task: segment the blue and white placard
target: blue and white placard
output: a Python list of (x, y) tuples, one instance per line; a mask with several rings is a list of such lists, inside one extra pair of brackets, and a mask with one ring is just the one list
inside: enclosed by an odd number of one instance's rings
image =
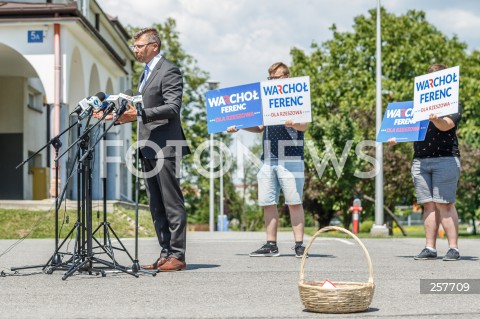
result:
[(261, 92), (263, 116), (263, 123), (265, 126), (274, 125), (279, 125), (284, 124), (287, 119), (292, 119), (297, 123), (308, 122), (312, 121), (310, 93), (310, 83), (308, 75), (303, 77), (299, 77), (265, 81), (261, 82)]
[(260, 83), (255, 83), (209, 91), (206, 92), (207, 112), (207, 119), (208, 133), (212, 133), (225, 132), (228, 127), (235, 125), (237, 129), (245, 128), (262, 125), (262, 107), (260, 91)]
[(416, 77), (415, 76), (414, 91), (414, 100), (413, 121), (419, 121), (424, 120), (429, 118), (429, 115), (433, 113), (440, 117), (458, 112), (459, 84), (460, 75), (459, 72), (459, 66), (454, 67), (431, 73)]
[(396, 142), (424, 141), (426, 133), (429, 123), (429, 119), (415, 122), (413, 120), (413, 101), (403, 102), (389, 103), (385, 112), (381, 126), (376, 139), (377, 142), (386, 142), (392, 138), (396, 138)]

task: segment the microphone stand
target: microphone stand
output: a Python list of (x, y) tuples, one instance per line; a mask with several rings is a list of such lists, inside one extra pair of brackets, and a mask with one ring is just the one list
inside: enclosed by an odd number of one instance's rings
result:
[[(48, 275), (58, 268), (68, 269), (62, 278), (63, 281), (77, 270), (86, 270), (90, 274), (94, 271), (103, 275), (101, 276), (106, 276), (104, 269), (94, 269), (92, 266), (93, 262), (92, 259), (93, 255), (92, 244), (92, 214), (92, 193), (91, 168), (90, 161), (93, 157), (91, 154), (92, 150), (89, 146), (90, 136), (89, 134), (95, 126), (102, 122), (105, 118), (112, 110), (112, 107), (105, 111), (104, 116), (96, 123), (92, 126), (88, 127), (90, 122), (92, 113), (90, 113), (86, 124), (87, 129), (80, 135), (80, 123), (78, 132), (79, 138), (68, 147), (68, 149), (55, 159), (55, 163), (74, 146), (78, 144), (79, 146), (75, 157), (78, 162), (77, 174), (78, 178), (77, 183), (78, 190), (77, 209), (77, 221), (74, 228), (72, 228), (62, 243), (62, 245), (66, 242), (76, 228), (76, 238), (72, 256), (69, 260), (63, 264), (58, 264), (51, 267), (47, 270)], [(64, 186), (61, 199), (65, 194), (67, 185)], [(57, 195), (57, 209), (61, 202)], [(88, 263), (88, 267), (83, 267)], [(71, 268), (66, 268), (68, 264)], [(70, 253), (63, 253), (65, 255)]]
[[(132, 269), (133, 272), (137, 272), (141, 269), (139, 264), (138, 255), (138, 237), (139, 219), (138, 214), (139, 216), (139, 178), (138, 171), (135, 175), (135, 258), (133, 262)], [(138, 148), (139, 126), (139, 122), (142, 121), (141, 114), (137, 107), (137, 123), (136, 128), (137, 144), (136, 159), (137, 167), (141, 166), (140, 165), (139, 160), (139, 155), (140, 149)]]
[[(75, 264), (66, 272), (62, 278), (62, 281), (66, 279), (79, 269), (86, 270), (90, 273), (93, 271), (97, 272), (101, 272), (102, 276), (106, 276), (106, 272), (102, 269), (97, 268), (93, 268), (93, 263), (99, 263), (111, 269), (114, 269), (134, 276), (138, 278), (138, 274), (135, 272), (131, 272), (128, 268), (117, 263), (113, 251), (115, 249), (124, 251), (133, 262), (133, 259), (117, 235), (108, 222), (105, 221), (97, 227), (95, 231), (92, 230), (92, 184), (91, 161), (93, 157), (92, 153), (97, 144), (99, 143), (119, 118), (122, 114), (118, 114), (114, 118), (112, 122), (97, 139), (94, 143), (90, 145), (79, 161), (82, 163), (85, 169), (84, 178), (85, 184), (84, 188), (86, 196), (86, 232), (87, 236), (86, 241), (87, 246), (86, 255), (83, 261), (77, 264)], [(98, 245), (110, 258), (112, 262), (95, 257), (93, 251), (93, 241), (95, 241)], [(104, 246), (95, 238), (94, 234), (102, 227), (106, 230), (103, 238), (108, 238), (109, 247)], [(122, 249), (112, 246), (108, 230), (111, 231), (122, 248)], [(111, 109), (106, 111), (102, 117), (103, 120), (112, 110)]]
[[(139, 181), (138, 174), (134, 174), (136, 175), (135, 184), (135, 255), (134, 260), (123, 245), (113, 229), (111, 227), (109, 223), (107, 223), (108, 227), (112, 232), (123, 249), (127, 254), (130, 258), (133, 263), (131, 269), (134, 274), (139, 273), (139, 272), (156, 276), (157, 272), (145, 270), (140, 268), (138, 257), (138, 236), (139, 220), (138, 216), (139, 204)], [(121, 116), (121, 113), (112, 120), (112, 124), (106, 129), (104, 129), (104, 134), (98, 138), (97, 142), (91, 147), (95, 148), (94, 147), (115, 123)], [(136, 127), (137, 139), (139, 135), (139, 127), (138, 123), (142, 121), (141, 113), (137, 106), (137, 129)], [(139, 150), (137, 150), (136, 155), (136, 161), (139, 165)], [(99, 226), (94, 233), (101, 227)]]
[(56, 136), (51, 139), (41, 148), (34, 153), (28, 158), (18, 165), (17, 165), (16, 169), (22, 167), (34, 157), (50, 145), (54, 146), (55, 154), (55, 251), (47, 262), (43, 265), (36, 265), (16, 267), (11, 267), (11, 270), (14, 271), (24, 269), (38, 268), (42, 267), (42, 270), (45, 270), (49, 265), (58, 266), (62, 265), (62, 260), (60, 255), (59, 250), (61, 246), (59, 246), (58, 221), (58, 215), (59, 210), (58, 199), (58, 157), (59, 150), (62, 144), (59, 138), (67, 132), (74, 126), (79, 124), (79, 121), (77, 121), (64, 130)]
[[(106, 147), (103, 152), (104, 157), (100, 160), (103, 162), (99, 165), (104, 165), (103, 168), (102, 184), (103, 200), (103, 221), (104, 225), (106, 225), (107, 225), (107, 175), (108, 169), (107, 164), (103, 163), (106, 156)], [(103, 244), (106, 245), (107, 243), (107, 227), (105, 226), (104, 228), (104, 233)], [(103, 126), (103, 132), (107, 132), (106, 128), (106, 124), (104, 121)], [(104, 144), (106, 141), (106, 135), (104, 135), (103, 138)]]
[[(138, 245), (139, 213), (139, 183), (138, 168), (135, 177), (135, 257), (133, 261), (133, 264), (131, 268), (134, 273), (140, 272), (150, 274), (156, 276), (156, 271), (150, 271), (141, 269), (138, 258)], [(140, 151), (138, 147), (139, 127), (140, 122), (142, 122), (141, 111), (141, 107), (139, 103), (135, 105), (137, 112), (137, 124), (136, 128), (137, 144), (136, 159), (137, 167), (140, 167), (139, 155)]]
[(61, 279), (65, 280), (79, 269), (87, 271), (90, 275), (93, 271), (100, 272), (104, 278), (107, 275), (103, 269), (93, 268), (93, 262), (100, 262), (110, 267), (110, 264), (94, 257), (92, 246), (92, 178), (91, 161), (93, 157), (90, 147), (88, 149), (80, 160), (83, 166), (82, 170), (84, 173), (83, 177), (85, 194), (86, 222), (86, 245), (87, 247), (86, 254), (81, 261), (76, 259), (70, 268)]
[[(72, 166), (72, 175), (73, 173), (73, 169), (76, 161), (77, 163), (77, 219), (73, 228), (68, 233), (60, 246), (62, 246), (69, 238), (72, 233), (76, 230), (76, 238), (73, 253), (64, 253), (64, 255), (71, 255), (70, 259), (62, 264), (50, 267), (46, 272), (50, 274), (58, 268), (67, 269), (65, 265), (75, 264), (76, 261), (80, 259), (83, 261), (86, 253), (85, 248), (85, 191), (82, 186), (86, 184), (85, 183), (83, 178), (84, 174), (84, 167), (80, 161), (80, 157), (83, 151), (88, 147), (89, 135), (85, 134), (81, 135), (81, 124), (79, 120), (79, 123), (77, 127), (77, 133), (81, 138)], [(59, 208), (67, 189), (70, 177), (69, 176), (60, 196), (57, 200), (57, 205)], [(87, 128), (91, 119), (91, 113), (86, 124)]]

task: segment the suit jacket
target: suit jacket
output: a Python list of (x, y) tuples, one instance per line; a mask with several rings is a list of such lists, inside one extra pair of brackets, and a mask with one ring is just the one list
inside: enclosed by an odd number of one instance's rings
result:
[(141, 155), (145, 158), (149, 159), (173, 157), (181, 157), (190, 153), (181, 124), (180, 113), (182, 101), (183, 87), (183, 80), (182, 75), (178, 67), (163, 57), (159, 60), (149, 77), (141, 92), (144, 107), (141, 113), (142, 120), (139, 124), (139, 135), (138, 140), (143, 142), (148, 141), (147, 145), (152, 142), (156, 144), (163, 152), (157, 154), (158, 148), (156, 149), (141, 144)]

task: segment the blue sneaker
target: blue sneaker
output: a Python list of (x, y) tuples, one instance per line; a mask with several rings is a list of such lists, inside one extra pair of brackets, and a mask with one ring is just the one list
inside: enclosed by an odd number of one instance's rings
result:
[(427, 248), (424, 248), (419, 255), (415, 256), (414, 259), (417, 260), (430, 260), (437, 259), (437, 252), (435, 252)]
[(460, 260), (460, 255), (458, 250), (451, 248), (447, 251), (447, 252), (445, 256), (443, 258), (444, 261), (455, 261)]

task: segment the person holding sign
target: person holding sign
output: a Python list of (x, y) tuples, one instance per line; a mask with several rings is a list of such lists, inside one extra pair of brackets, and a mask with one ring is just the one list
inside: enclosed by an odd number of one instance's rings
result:
[[(455, 206), (456, 191), (460, 174), (460, 155), (456, 133), (457, 126), (461, 118), (461, 104), (456, 113), (440, 117), (433, 113), (428, 116), (430, 120), (424, 141), (414, 142), (414, 156), (411, 170), (416, 192), (417, 202), (424, 205), (424, 224), (426, 240), (426, 247), (413, 259), (420, 260), (437, 259), (436, 239), (440, 223), (443, 227), (448, 239), (449, 249), (443, 259), (444, 261), (459, 260), (460, 256), (458, 248), (458, 216)], [(428, 74), (448, 68), (442, 64), (434, 64), (428, 70)], [(389, 145), (395, 145), (397, 141), (393, 138), (388, 141)]]
[[(257, 176), (258, 182), (258, 204), (263, 207), (267, 237), (267, 242), (260, 248), (249, 255), (253, 257), (276, 257), (280, 255), (277, 244), (277, 232), (279, 217), (277, 209), (280, 189), (282, 190), (285, 198), (285, 202), (289, 209), (295, 242), (294, 248), (296, 257), (301, 258), (306, 250), (303, 244), (304, 228), (304, 213), (302, 199), (304, 180), (304, 133), (307, 128), (307, 123), (297, 123), (292, 119), (287, 119), (283, 125), (261, 126), (249, 127), (244, 130), (257, 133), (263, 133), (263, 151), (262, 158), (263, 164)], [(268, 69), (269, 80), (289, 78), (290, 74), (288, 67), (283, 62), (277, 62)], [(234, 125), (227, 128), (227, 132), (232, 133), (238, 131)]]

